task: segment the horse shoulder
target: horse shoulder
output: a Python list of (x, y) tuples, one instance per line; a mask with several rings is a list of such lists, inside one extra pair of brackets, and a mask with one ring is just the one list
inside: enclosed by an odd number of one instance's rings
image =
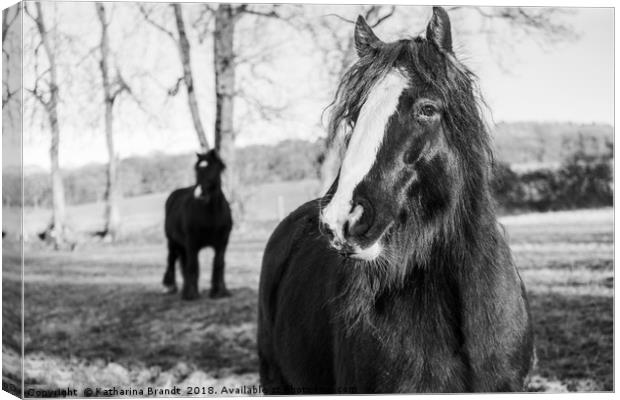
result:
[(182, 229), (183, 211), (185, 200), (188, 199), (191, 192), (191, 188), (182, 188), (172, 191), (166, 200), (164, 210), (165, 208), (165, 229), (166, 233), (169, 237), (172, 236), (178, 237)]
[[(318, 201), (312, 201), (301, 206), (282, 221), (269, 239), (263, 259), (259, 290), (259, 309), (258, 344), (261, 361), (261, 378), (264, 383), (279, 384), (285, 382), (291, 385), (303, 386), (319, 382), (326, 387), (333, 385), (329, 319), (324, 308), (325, 296), (324, 280), (330, 281), (325, 271), (329, 270), (317, 252), (318, 222)], [(282, 377), (276, 380), (273, 376)]]
[(294, 249), (297, 242), (303, 238), (303, 232), (306, 226), (308, 217), (311, 217), (312, 212), (318, 213), (318, 203), (314, 200), (303, 205), (294, 211), (279, 223), (269, 239), (263, 256), (259, 289), (260, 304), (259, 305), (264, 317), (271, 321), (275, 307), (274, 300), (275, 293), (287, 267), (287, 261)]
[(191, 188), (180, 188), (171, 192), (167, 198), (165, 204), (165, 211), (167, 215), (174, 211), (182, 205), (183, 199), (187, 197), (186, 195), (191, 191)]

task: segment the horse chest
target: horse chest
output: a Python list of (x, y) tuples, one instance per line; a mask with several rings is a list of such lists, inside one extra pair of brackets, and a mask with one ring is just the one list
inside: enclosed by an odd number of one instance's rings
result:
[(213, 204), (205, 203), (198, 201), (193, 201), (190, 207), (190, 211), (185, 218), (185, 225), (188, 230), (201, 231), (212, 231), (216, 230), (226, 223), (226, 215), (228, 215), (223, 207), (217, 207)]
[(351, 337), (341, 336), (336, 347), (342, 350), (336, 350), (338, 382), (343, 385), (353, 385), (361, 392), (452, 392), (465, 390), (465, 381), (468, 362), (461, 351), (462, 345), (458, 330), (450, 313), (441, 302), (433, 302), (429, 304), (412, 302), (408, 297), (405, 301), (393, 301), (388, 305), (383, 304), (376, 308), (369, 324), (362, 326)]
[(225, 201), (221, 202), (213, 202), (208, 203), (203, 201), (194, 199), (190, 197), (186, 197), (182, 203), (183, 207), (179, 207), (171, 211), (166, 217), (166, 228), (168, 237), (178, 242), (196, 248), (202, 248), (208, 246), (214, 246), (223, 241), (227, 240), (228, 234), (232, 226), (232, 222), (229, 209)]

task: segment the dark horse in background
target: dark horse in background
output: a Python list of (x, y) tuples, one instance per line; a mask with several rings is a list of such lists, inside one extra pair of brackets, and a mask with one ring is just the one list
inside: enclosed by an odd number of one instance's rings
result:
[(199, 266), (198, 254), (201, 249), (208, 246), (213, 247), (214, 253), (210, 298), (224, 297), (230, 295), (224, 283), (225, 253), (232, 227), (232, 218), (229, 204), (221, 190), (221, 174), (225, 166), (215, 150), (211, 150), (204, 154), (197, 154), (197, 160), (195, 164), (196, 184), (190, 187), (174, 190), (165, 203), (165, 232), (168, 243), (168, 255), (167, 268), (163, 280), (166, 293), (174, 293), (177, 289), (175, 275), (175, 262), (179, 258), (183, 277), (182, 298), (189, 300), (197, 298), (199, 293), (198, 288)]
[(331, 133), (344, 129), (347, 148), (338, 177), (324, 198), (304, 204), (281, 222), (266, 245), (260, 278), (258, 340), (261, 382), (267, 393), (485, 392), (522, 390), (533, 359), (533, 337), (525, 289), (497, 221), (489, 191), (489, 174), (492, 161), (488, 136), (476, 100), (473, 74), (454, 57), (448, 14), (441, 8), (434, 8), (425, 36), (388, 43), (380, 41), (360, 16), (356, 24), (355, 41), (359, 58), (340, 82), (332, 114)]

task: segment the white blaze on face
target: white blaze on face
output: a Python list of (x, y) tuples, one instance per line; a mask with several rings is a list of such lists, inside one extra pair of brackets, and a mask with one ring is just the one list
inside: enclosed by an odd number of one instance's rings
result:
[(199, 184), (195, 186), (194, 193), (193, 193), (195, 198), (200, 198), (202, 194), (202, 190), (201, 185), (200, 186)]
[[(340, 242), (344, 242), (343, 226), (347, 220), (352, 226), (360, 217), (358, 210), (352, 210), (352, 198), (354, 189), (364, 178), (369, 172), (374, 163), (384, 137), (386, 127), (390, 117), (395, 113), (400, 95), (407, 86), (407, 79), (400, 72), (393, 70), (375, 84), (361, 110), (352, 134), (341, 168), (337, 189), (333, 197), (322, 213), (322, 220), (329, 228)], [(359, 249), (354, 257), (370, 260), (376, 258), (381, 250), (378, 242), (365, 249)]]
[[(199, 184), (195, 186), (195, 188), (193, 194), (195, 198), (200, 198), (202, 195), (202, 189), (200, 184)], [(206, 168), (208, 165), (208, 161), (206, 160), (202, 160), (198, 162), (198, 167), (202, 169), (202, 168)]]

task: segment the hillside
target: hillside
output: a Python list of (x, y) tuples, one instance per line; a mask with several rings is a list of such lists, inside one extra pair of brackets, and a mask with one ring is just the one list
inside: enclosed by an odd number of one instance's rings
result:
[[(272, 182), (293, 181), (317, 178), (320, 164), (320, 157), (323, 146), (321, 141), (311, 142), (299, 140), (286, 140), (272, 146), (256, 145), (239, 148), (236, 155), (235, 167), (239, 172), (243, 186)], [(187, 186), (194, 182), (194, 172), (193, 168), (196, 157), (194, 153), (174, 154), (155, 153), (148, 156), (136, 156), (119, 160), (119, 180), (124, 197), (129, 197), (168, 192), (175, 188)], [(106, 169), (104, 164), (93, 164), (63, 171), (66, 201), (69, 205), (95, 202), (103, 200), (105, 191)], [(51, 203), (51, 191), (49, 173), (40, 171), (28, 174), (35, 168), (26, 168), (24, 179), (24, 200), (26, 206), (39, 207), (49, 207)], [(19, 170), (5, 170), (3, 174), (3, 205), (18, 206), (21, 202), (21, 178)]]
[[(531, 170), (543, 167), (556, 167), (569, 156), (579, 151), (592, 155), (599, 155), (610, 150), (613, 143), (613, 128), (609, 125), (595, 124), (547, 123), (520, 122), (516, 123), (498, 123), (491, 132), (497, 160), (510, 165), (514, 171)], [(301, 140), (286, 140), (273, 145), (255, 145), (238, 148), (235, 164), (244, 185), (318, 178), (323, 146), (322, 140), (312, 142)], [(195, 158), (193, 153), (170, 155), (158, 153), (147, 156), (135, 156), (120, 160), (119, 172), (123, 195), (127, 197), (167, 192), (174, 188), (189, 185), (193, 180), (193, 165)], [(68, 204), (78, 204), (103, 200), (106, 167), (101, 164), (90, 164), (79, 168), (64, 171), (65, 190)], [(35, 168), (25, 167), (24, 198), (27, 206), (49, 207), (51, 194), (48, 174)], [(20, 203), (21, 181), (18, 171), (3, 171), (3, 205), (16, 205)]]
[(582, 150), (591, 155), (599, 154), (605, 151), (607, 147), (613, 145), (613, 127), (609, 125), (597, 124), (549, 123), (527, 122), (520, 122), (516, 123), (498, 123), (492, 131), (492, 136), (497, 160), (512, 165), (529, 165), (533, 164), (544, 165), (556, 165), (578, 150)]

